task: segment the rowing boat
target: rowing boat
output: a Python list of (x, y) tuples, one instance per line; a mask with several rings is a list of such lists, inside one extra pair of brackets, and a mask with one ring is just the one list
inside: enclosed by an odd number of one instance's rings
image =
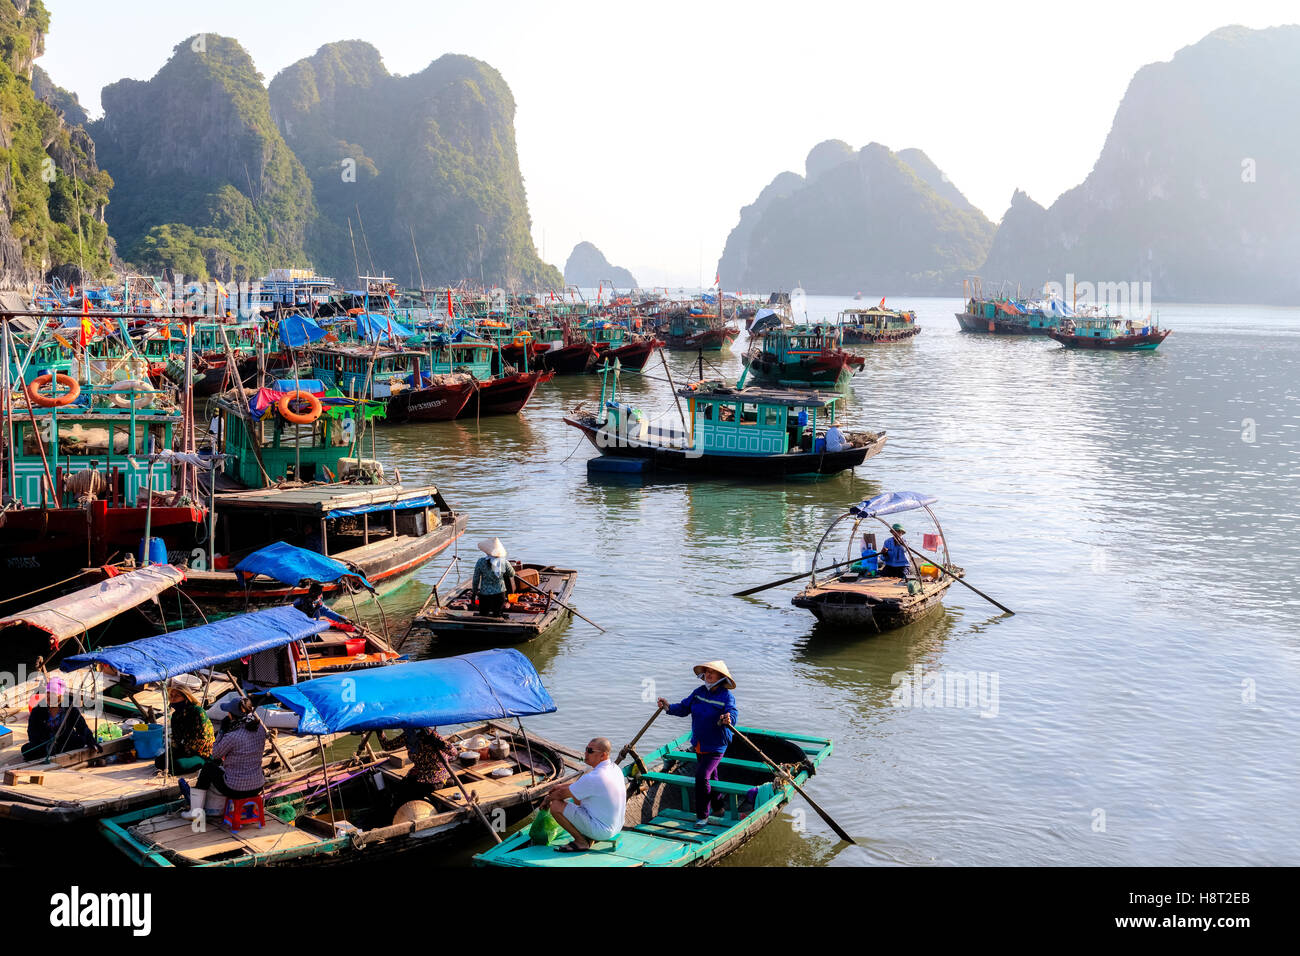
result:
[(492, 645), (528, 641), (540, 636), (570, 617), (572, 612), (566, 607), (576, 583), (577, 571), (530, 563), (525, 563), (514, 569), (521, 579), (529, 581), (538, 591), (524, 590), (510, 596), (501, 616), (485, 616), (478, 613), (474, 604), (472, 580), (459, 583), (445, 601), (434, 593), (436, 604), (433, 609), (416, 617), (410, 626), (432, 631), (439, 639), (465, 641), (488, 642)]
[[(710, 816), (705, 825), (697, 825), (692, 805), (695, 755), (688, 732), (643, 758), (648, 772), (637, 774), (634, 763), (623, 769), (634, 791), (628, 801), (623, 830), (611, 841), (598, 841), (586, 852), (556, 852), (556, 848), (572, 841), (566, 834), (556, 846), (533, 846), (528, 830), (518, 831), (494, 847), (473, 857), (481, 865), (527, 867), (622, 867), (639, 866), (680, 867), (713, 864), (748, 841), (776, 817), (793, 792), (738, 735), (732, 740), (719, 767), (719, 779), (711, 782), (712, 792), (724, 794), (728, 805), (720, 816)], [(740, 726), (740, 730), (771, 759), (782, 766), (802, 786), (833, 750), (830, 739)]]

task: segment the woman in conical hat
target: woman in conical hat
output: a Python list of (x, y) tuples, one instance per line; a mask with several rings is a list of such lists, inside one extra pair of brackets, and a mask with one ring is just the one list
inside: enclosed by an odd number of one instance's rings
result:
[(694, 666), (693, 671), (704, 683), (676, 705), (660, 697), (658, 705), (673, 717), (691, 716), (691, 741), (696, 757), (695, 809), (697, 826), (705, 826), (711, 813), (722, 811), (711, 789), (709, 781), (717, 778), (719, 764), (733, 736), (732, 728), (738, 718), (734, 689), (737, 685), (723, 660), (713, 660)]
[(476, 562), (472, 582), (472, 593), (477, 602), (479, 616), (502, 616), (509, 587), (508, 582), (513, 580), (514, 570), (506, 559), (507, 551), (499, 538), (482, 539), (477, 546), (485, 555)]

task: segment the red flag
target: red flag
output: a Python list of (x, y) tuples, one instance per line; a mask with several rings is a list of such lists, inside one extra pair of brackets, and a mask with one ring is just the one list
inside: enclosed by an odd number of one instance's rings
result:
[(449, 319), (454, 317), (452, 298), (450, 287), (447, 290), (447, 297), (448, 315)]
[(603, 292), (603, 280), (599, 286), (598, 290), (598, 294), (596, 298), (597, 302), (599, 303), (601, 296)]
[(882, 296), (882, 300), (881, 298), (879, 305), (879, 308), (883, 309), (885, 305), (885, 303), (886, 297)]
[(934, 552), (940, 549), (940, 536), (936, 533), (927, 533), (923, 535), (923, 542), (922, 546), (924, 550)]
[(715, 285), (719, 286), (719, 290), (721, 293), (720, 271), (715, 275)]
[(79, 337), (79, 345), (85, 347), (89, 342), (95, 333), (94, 323), (88, 317), (84, 317), (80, 320)]

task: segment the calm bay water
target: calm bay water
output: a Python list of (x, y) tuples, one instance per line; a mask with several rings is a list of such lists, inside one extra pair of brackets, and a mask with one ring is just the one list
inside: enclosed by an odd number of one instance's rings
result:
[[(854, 473), (817, 483), (752, 483), (724, 480), (591, 481), (584, 465), (594, 451), (560, 420), (567, 409), (599, 398), (598, 377), (562, 378), (543, 386), (520, 417), (380, 429), (377, 454), (406, 481), (432, 481), (471, 518), (460, 565), (468, 575), (479, 538), (500, 535), (514, 557), (580, 569), (574, 604), (609, 633), (577, 621), (521, 650), (534, 661), (560, 710), (529, 722), (536, 732), (579, 747), (595, 734), (626, 743), (652, 711), (657, 693), (677, 700), (696, 685), (690, 665), (721, 656), (735, 675), (742, 723), (831, 736), (836, 747), (809, 790), (861, 843), (848, 847), (798, 801), (728, 862), (735, 865), (1010, 864), (1300, 864), (1300, 760), (1300, 541), (1300, 311), (1245, 307), (1163, 307), (1159, 318), (1176, 331), (1154, 355), (1068, 353), (1050, 341), (959, 334), (955, 300), (890, 301), (916, 310), (924, 331), (910, 344), (865, 350), (866, 368), (853, 379), (844, 417), (851, 425), (888, 430), (890, 445)], [(931, 493), (955, 559), (972, 583), (1018, 612), (1010, 618), (959, 585), (950, 589), (944, 608), (905, 630), (861, 639), (815, 627), (811, 615), (789, 605), (797, 584), (738, 600), (728, 594), (805, 568), (824, 528), (851, 504), (888, 489)], [(983, 673), (997, 707), (894, 707), (895, 675)], [(623, 376), (622, 394), (656, 419), (677, 415), (661, 366)], [(399, 634), (448, 564), (442, 559), (383, 602)], [(686, 730), (686, 722), (662, 716), (643, 741), (643, 752)], [(744, 335), (732, 352), (707, 358), (732, 381), (739, 377)], [(851, 301), (811, 297), (810, 319), (827, 321)], [(668, 354), (677, 381), (693, 379), (695, 356)], [(421, 656), (455, 653), (413, 638), (404, 648)], [(902, 516), (912, 532), (928, 530), (916, 516)]]
[[(1159, 318), (1176, 331), (1154, 355), (1068, 353), (1049, 340), (963, 335), (956, 328), (957, 300), (920, 299), (889, 304), (915, 308), (924, 331), (910, 344), (868, 350), (866, 368), (853, 379), (844, 418), (852, 425), (887, 429), (890, 445), (856, 472), (818, 483), (589, 481), (584, 464), (594, 451), (560, 420), (566, 409), (600, 395), (596, 377), (556, 379), (517, 418), (380, 430), (378, 454), (406, 480), (432, 480), (471, 518), (461, 566), (472, 567), (474, 541), (499, 534), (514, 556), (580, 569), (575, 604), (610, 633), (577, 622), (523, 650), (537, 665), (560, 710), (532, 723), (538, 732), (576, 745), (597, 734), (625, 743), (649, 714), (656, 692), (677, 700), (694, 686), (690, 665), (722, 656), (736, 675), (742, 723), (832, 736), (836, 750), (812, 784), (812, 793), (862, 844), (839, 847), (830, 829), (798, 803), (734, 858), (735, 865), (1300, 863), (1297, 684), (1300, 607), (1300, 311), (1250, 307), (1163, 307)], [(824, 528), (850, 504), (887, 489), (934, 493), (952, 552), (972, 583), (1018, 612), (1010, 618), (959, 585), (949, 591), (945, 609), (900, 632), (862, 639), (824, 630), (789, 602), (797, 584), (738, 600), (729, 593), (804, 568)], [(997, 687), (997, 708), (893, 706), (894, 674), (980, 672)], [(655, 418), (678, 415), (659, 367), (646, 377), (624, 374), (621, 393)], [(391, 617), (409, 618), (447, 564), (442, 562), (384, 602)], [(739, 376), (744, 336), (732, 352), (707, 358), (731, 380)], [(811, 297), (810, 319), (829, 319), (850, 301)], [(645, 739), (657, 746), (687, 725), (663, 716)], [(675, 379), (690, 380), (696, 357), (669, 353)]]

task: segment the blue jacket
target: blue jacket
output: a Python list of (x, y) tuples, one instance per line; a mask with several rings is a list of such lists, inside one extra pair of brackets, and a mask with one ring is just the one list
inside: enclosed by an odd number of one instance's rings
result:
[(717, 723), (724, 712), (729, 714), (733, 725), (739, 721), (734, 694), (721, 682), (711, 691), (703, 684), (679, 703), (670, 705), (667, 710), (670, 715), (680, 717), (691, 715), (691, 743), (697, 746), (700, 753), (712, 754), (725, 752), (733, 736), (732, 728), (723, 726)]
[(891, 567), (906, 567), (910, 565), (908, 554), (904, 546), (891, 536), (885, 543), (883, 549), (886, 566)]

